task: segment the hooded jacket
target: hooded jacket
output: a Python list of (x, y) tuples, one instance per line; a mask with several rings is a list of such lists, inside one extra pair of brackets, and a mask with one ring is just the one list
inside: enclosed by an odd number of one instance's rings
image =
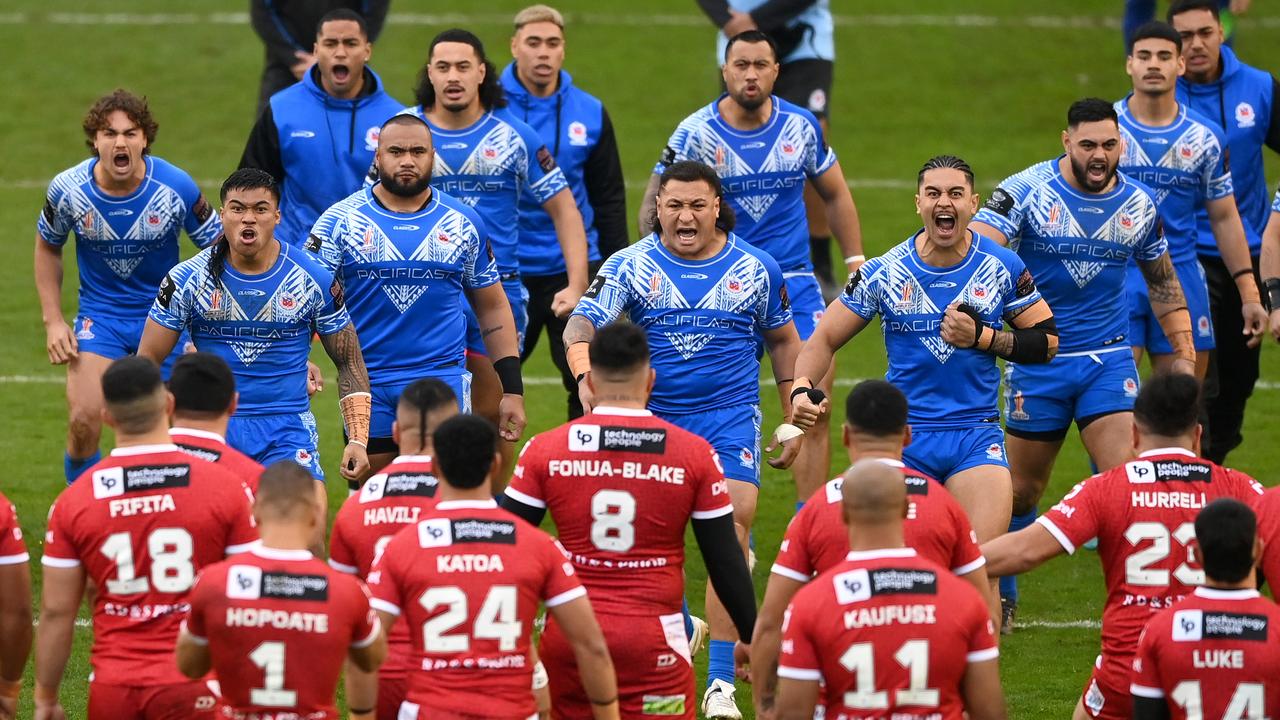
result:
[[(505, 68), (500, 79), (508, 100), (507, 112), (534, 128), (552, 154), (565, 175), (584, 222), (591, 261), (600, 261), (628, 244), (625, 184), (612, 124), (601, 101), (575, 86), (569, 73), (561, 70), (557, 90), (547, 98), (535, 97), (518, 80), (513, 62)], [(567, 272), (551, 218), (532, 196), (522, 193), (519, 205), (519, 261), (522, 275), (537, 276), (555, 275)]]
[(339, 99), (328, 94), (320, 84), (319, 69), (314, 66), (299, 82), (273, 95), (250, 134), (239, 166), (259, 168), (272, 175), (281, 185), (281, 222), (276, 231), (276, 237), (295, 246), (302, 246), (317, 218), (332, 205), (360, 189), (373, 160), (381, 125), (404, 106), (385, 92), (380, 78), (368, 66), (364, 70), (364, 83), (361, 93), (353, 99)]

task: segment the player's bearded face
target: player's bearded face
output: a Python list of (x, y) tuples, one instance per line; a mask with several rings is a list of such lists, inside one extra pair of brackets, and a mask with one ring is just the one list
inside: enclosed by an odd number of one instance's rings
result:
[(479, 88), (486, 76), (486, 67), (469, 44), (456, 42), (442, 42), (433, 48), (428, 67), (428, 77), (435, 91), (437, 104), (450, 112), (460, 112), (469, 108), (478, 98)]
[(221, 215), (225, 235), (228, 240), (231, 253), (239, 257), (254, 258), (271, 243), (275, 226), (280, 220), (278, 205), (273, 195), (266, 188), (230, 189), (223, 203)]
[(1109, 120), (1080, 123), (1076, 128), (1068, 130), (1064, 136), (1064, 145), (1071, 165), (1073, 177), (1080, 186), (1090, 192), (1101, 192), (1109, 187), (1113, 181), (1123, 148), (1117, 124)]
[(1134, 92), (1152, 95), (1164, 95), (1173, 91), (1178, 77), (1184, 72), (1184, 64), (1177, 47), (1173, 42), (1158, 38), (1147, 38), (1135, 42), (1131, 53), (1126, 61), (1126, 69), (1132, 80)]
[(94, 145), (101, 165), (109, 177), (115, 180), (125, 180), (144, 171), (143, 156), (148, 146), (145, 134), (140, 126), (123, 111), (117, 110), (108, 114), (106, 125), (96, 132)]
[(962, 170), (951, 168), (934, 168), (925, 173), (916, 196), (916, 205), (930, 242), (942, 247), (949, 247), (963, 240), (966, 236), (967, 225), (977, 210), (978, 198)]
[(715, 253), (716, 228), (715, 223), (720, 210), (719, 200), (709, 183), (699, 180), (688, 182), (672, 180), (660, 189), (658, 197), (658, 220), (663, 244), (677, 256), (693, 259), (703, 259)]
[(317, 37), (314, 49), (316, 60), (325, 89), (338, 96), (345, 96), (355, 91), (362, 81), (364, 68), (371, 55), (371, 46), (356, 22), (348, 20), (326, 22)]
[(722, 71), (726, 89), (735, 102), (748, 111), (761, 107), (771, 94), (778, 75), (779, 66), (768, 44), (763, 42), (753, 43), (739, 42), (732, 46)]

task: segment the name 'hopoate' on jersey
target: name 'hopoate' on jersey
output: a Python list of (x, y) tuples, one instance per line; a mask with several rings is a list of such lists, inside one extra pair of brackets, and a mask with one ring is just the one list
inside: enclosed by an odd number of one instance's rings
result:
[(604, 263), (574, 311), (599, 328), (626, 314), (631, 321), (646, 331), (651, 349), (651, 363), (658, 376), (648, 405), (659, 413), (688, 413), (759, 402), (757, 342), (761, 332), (784, 326), (793, 320), (781, 272), (772, 257), (729, 232), (724, 248), (712, 258), (697, 261), (678, 258), (654, 234), (614, 254)]
[(520, 272), (518, 258), (519, 202), (522, 193), (529, 193), (540, 205), (570, 185), (536, 131), (504, 109), (487, 112), (471, 126), (460, 130), (450, 130), (434, 126), (426, 117), (420, 105), (404, 110), (424, 119), (430, 127), (435, 151), (431, 185), (458, 199), (475, 210), (488, 226), (498, 269), (504, 276)]
[(1129, 307), (1125, 301), (1125, 268), (1131, 257), (1139, 261), (1157, 260), (1168, 248), (1159, 228), (1159, 214), (1154, 194), (1142, 184), (1117, 172), (1114, 188), (1103, 194), (1086, 194), (1072, 188), (1059, 171), (1057, 160), (1039, 163), (1003, 181), (974, 219), (992, 226), (1005, 235), (1037, 281), (1041, 293), (1053, 311), (1060, 336), (1059, 354), (1096, 350), (1123, 342), (1128, 331)]
[(1163, 233), (1172, 259), (1175, 263), (1196, 261), (1197, 214), (1204, 210), (1206, 202), (1233, 196), (1233, 181), (1228, 167), (1223, 132), (1208, 119), (1181, 103), (1176, 120), (1166, 126), (1156, 127), (1142, 124), (1129, 112), (1127, 98), (1114, 103), (1125, 148), (1119, 164), (1120, 171), (1144, 184), (1153, 191), (1159, 210)]
[(785, 272), (812, 272), (808, 226), (803, 197), (804, 183), (823, 174), (836, 163), (836, 153), (827, 145), (820, 125), (810, 112), (775, 96), (771, 97), (773, 112), (761, 128), (744, 132), (732, 128), (720, 114), (718, 107), (721, 97), (683, 120), (670, 138), (654, 173), (659, 174), (676, 161), (693, 160), (713, 167), (722, 181), (725, 196), (737, 216), (736, 232), (743, 240), (770, 254)]
[(307, 361), (313, 333), (333, 335), (351, 324), (344, 306), (341, 286), (314, 256), (304, 250), (281, 242), (276, 263), (264, 273), (249, 276), (236, 271), (225, 257), (216, 279), (210, 266), (210, 248), (173, 268), (163, 281), (148, 318), (177, 333), (189, 328), (196, 348), (221, 356), (233, 370), (239, 394), (238, 416), (310, 412), (307, 390)]
[(94, 180), (93, 169), (99, 161), (96, 156), (58, 174), (49, 185), (45, 205), (37, 221), (37, 234), (47, 244), (61, 248), (71, 233), (76, 234), (76, 258), (80, 281), (78, 311), (87, 316), (134, 320), (143, 318), (165, 273), (179, 261), (178, 236), (184, 229), (197, 247), (208, 247), (222, 232), (221, 220), (187, 173), (162, 159), (148, 155), (143, 157), (147, 171), (139, 187), (127, 196), (117, 197), (105, 194)]
[(888, 357), (887, 380), (907, 392), (912, 426), (933, 428), (968, 427), (998, 416), (999, 371), (993, 355), (978, 350), (958, 348), (941, 339), (941, 324), (946, 307), (954, 303), (966, 303), (973, 307), (987, 324), (1000, 329), (1005, 321), (1042, 299), (1036, 282), (1016, 253), (974, 232), (970, 250), (958, 265), (945, 268), (927, 265), (920, 257), (915, 245), (919, 232), (882, 255), (867, 262), (853, 275), (839, 299), (844, 306), (867, 322), (879, 314)]
[(415, 213), (397, 213), (386, 208), (373, 193), (373, 187), (365, 187), (327, 210), (311, 230), (310, 247), (341, 282), (347, 310), (359, 331), (362, 350), (372, 381), (378, 384), (408, 383), (422, 376), (424, 371), (460, 366), (464, 362), (467, 299), (463, 291), (494, 285), (499, 279), (484, 224), (473, 209), (445, 193), (434, 189), (425, 207)]

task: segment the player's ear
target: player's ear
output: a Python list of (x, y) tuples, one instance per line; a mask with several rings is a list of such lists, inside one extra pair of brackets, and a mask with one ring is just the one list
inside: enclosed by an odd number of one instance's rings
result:
[(166, 419), (166, 425), (168, 425), (168, 421), (173, 415), (175, 407), (175, 402), (174, 395), (170, 392), (166, 390), (164, 394), (165, 398), (165, 411), (164, 416)]
[(852, 450), (856, 443), (853, 433), (850, 427), (847, 423), (842, 423), (841, 428), (841, 438), (842, 444), (847, 450)]
[(914, 200), (915, 210), (916, 214), (923, 217), (921, 210), (921, 197), (918, 192), (914, 196)]
[(230, 403), (225, 414), (229, 417), (234, 415), (238, 407), (239, 395), (238, 391), (234, 393)]
[(646, 382), (646, 387), (645, 391), (646, 401), (651, 395), (656, 382), (656, 372), (652, 367), (648, 367), (648, 376)]
[(399, 447), (400, 441), (400, 429), (398, 424), (398, 420), (393, 420), (392, 431), (392, 438), (394, 443)]
[(1188, 543), (1187, 548), (1189, 559), (1192, 564), (1203, 566), (1203, 560), (1198, 542), (1194, 538)]
[(1192, 446), (1191, 450), (1197, 455), (1200, 455), (1201, 451), (1201, 443), (1203, 431), (1203, 426), (1198, 422), (1194, 429)]
[(912, 438), (912, 431), (910, 425), (906, 425), (903, 430), (902, 437), (902, 445), (905, 449), (905, 447), (911, 444)]
[(115, 429), (116, 427), (116, 421), (107, 408), (104, 406), (100, 411), (100, 417), (103, 424)]
[(1135, 421), (1131, 426), (1132, 442), (1132, 446), (1135, 450), (1141, 445), (1141, 434), (1138, 425)]
[(1063, 130), (1061, 138), (1064, 150), (1070, 151), (1069, 130)]

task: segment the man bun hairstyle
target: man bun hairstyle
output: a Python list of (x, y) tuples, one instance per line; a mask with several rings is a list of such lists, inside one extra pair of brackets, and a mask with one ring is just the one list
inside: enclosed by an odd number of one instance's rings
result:
[(1133, 412), (1140, 429), (1146, 433), (1167, 437), (1178, 437), (1192, 432), (1198, 423), (1201, 409), (1200, 384), (1193, 376), (1180, 373), (1166, 373), (1156, 375), (1144, 382), (1137, 396)]
[(456, 28), (442, 31), (431, 41), (426, 62), (420, 71), (417, 84), (414, 92), (417, 103), (425, 109), (433, 107), (437, 98), (429, 77), (429, 69), (434, 50), (440, 43), (462, 43), (472, 47), (479, 63), (485, 67), (485, 79), (481, 82), (478, 92), (482, 107), (486, 110), (505, 107), (507, 103), (504, 91), (499, 81), (499, 74), (492, 62), (488, 59), (482, 42), (476, 35), (466, 30)]
[(435, 449), (434, 462), (441, 479), (451, 487), (465, 490), (480, 487), (484, 482), (490, 470), (496, 450), (497, 433), (495, 427), (487, 420), (477, 415), (459, 414), (444, 421), (432, 434)]

